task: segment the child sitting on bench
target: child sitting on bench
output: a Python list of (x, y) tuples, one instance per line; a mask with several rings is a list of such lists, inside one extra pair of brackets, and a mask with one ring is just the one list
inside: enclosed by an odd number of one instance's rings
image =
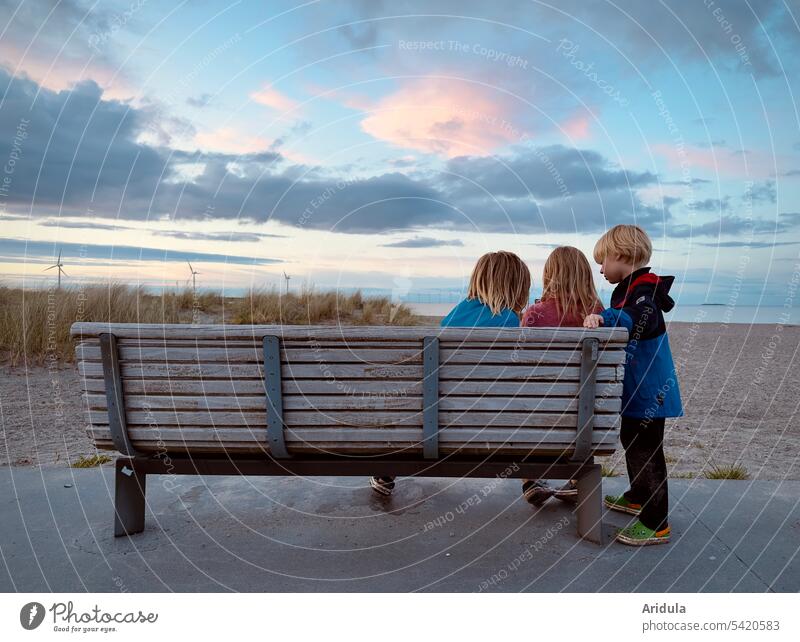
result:
[[(457, 304), (441, 322), (441, 327), (519, 327), (521, 314), (528, 302), (531, 282), (530, 271), (524, 262), (515, 254), (504, 250), (483, 255), (478, 261), (471, 275), (466, 299)], [(394, 476), (371, 477), (370, 484), (375, 492), (387, 496), (391, 494), (395, 486)]]
[[(569, 246), (557, 247), (549, 256), (543, 268), (543, 289), (541, 298), (525, 311), (522, 322), (522, 327), (581, 327), (585, 317), (589, 314), (602, 312), (603, 308), (595, 288), (591, 267), (586, 257), (579, 249)], [(552, 496), (564, 501), (572, 503), (577, 502), (577, 486), (575, 480), (570, 480), (562, 488), (555, 490), (543, 480), (524, 480), (522, 489), (525, 499), (536, 507), (541, 506)]]

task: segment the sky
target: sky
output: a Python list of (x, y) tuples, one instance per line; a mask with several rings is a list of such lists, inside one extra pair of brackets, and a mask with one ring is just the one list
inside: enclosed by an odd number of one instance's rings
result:
[(795, 306), (800, 269), (800, 113), (797, 106), (800, 3), (796, 0), (616, 0), (476, 2), (389, 0), (284, 2), (0, 1), (0, 285), (52, 286), (55, 271), (45, 271), (61, 251), (67, 284), (114, 281), (158, 287), (185, 286), (195, 268), (199, 286), (239, 293), (248, 288), (280, 287), (288, 273), (290, 286), (385, 291), (398, 300), (460, 293), (479, 255), (501, 249), (517, 252), (531, 268), (535, 297), (548, 253), (557, 245), (575, 245), (591, 256), (595, 240), (615, 223), (639, 223), (653, 238), (652, 271), (676, 276), (673, 295), (679, 302)]

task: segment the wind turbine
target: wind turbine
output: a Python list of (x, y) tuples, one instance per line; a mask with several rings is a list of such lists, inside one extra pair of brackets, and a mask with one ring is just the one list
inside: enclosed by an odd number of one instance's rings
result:
[(56, 268), (58, 269), (58, 291), (61, 287), (61, 276), (62, 272), (65, 276), (68, 276), (63, 269), (63, 265), (61, 261), (61, 250), (59, 250), (58, 258), (56, 264), (44, 269), (45, 271)]
[(283, 274), (286, 282), (286, 293), (288, 296), (289, 288), (289, 281), (291, 278), (290, 274), (289, 276), (284, 270)]
[(195, 271), (191, 265), (191, 263), (187, 261), (188, 265), (189, 265), (192, 277), (193, 289), (193, 290), (196, 294), (196, 275), (200, 274), (199, 272)]

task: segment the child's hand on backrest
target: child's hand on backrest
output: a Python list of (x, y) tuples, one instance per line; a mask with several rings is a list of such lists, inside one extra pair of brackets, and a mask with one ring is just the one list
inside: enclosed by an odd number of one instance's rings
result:
[(604, 321), (602, 316), (598, 314), (591, 314), (586, 316), (583, 323), (583, 327), (586, 328), (593, 329), (603, 325)]

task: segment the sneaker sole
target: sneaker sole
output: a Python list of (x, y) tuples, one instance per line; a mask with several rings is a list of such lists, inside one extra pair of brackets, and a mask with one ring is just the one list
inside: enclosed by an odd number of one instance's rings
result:
[(641, 512), (641, 509), (636, 509), (624, 507), (617, 504), (612, 503), (605, 499), (604, 500), (604, 505), (611, 510), (636, 516), (639, 516)]
[(622, 543), (633, 546), (643, 546), (665, 544), (669, 543), (670, 540), (670, 536), (648, 538), (646, 539), (639, 539), (631, 538), (621, 534), (617, 534), (616, 540)]
[(390, 496), (393, 489), (389, 489), (378, 483), (371, 480), (370, 485), (373, 491), (383, 496)]

